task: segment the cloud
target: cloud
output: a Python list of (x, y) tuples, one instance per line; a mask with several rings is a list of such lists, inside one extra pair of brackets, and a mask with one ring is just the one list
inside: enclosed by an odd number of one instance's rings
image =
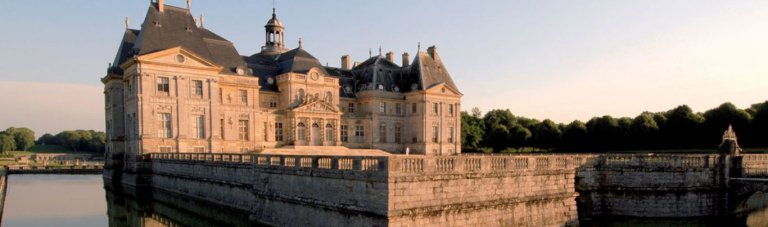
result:
[(104, 131), (104, 106), (103, 89), (99, 86), (53, 83), (26, 82), (0, 81), (0, 93), (2, 110), (0, 114), (0, 130), (9, 127), (27, 127), (35, 131), (38, 137), (45, 133), (57, 133), (64, 130), (81, 129), (90, 129)]

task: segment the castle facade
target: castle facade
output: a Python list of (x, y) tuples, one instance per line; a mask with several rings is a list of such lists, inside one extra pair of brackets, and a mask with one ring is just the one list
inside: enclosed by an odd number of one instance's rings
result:
[(411, 60), (408, 53), (403, 53), (401, 64), (396, 64), (393, 52), (371, 57), (361, 62), (352, 63), (349, 55), (342, 56), (340, 68), (324, 66), (299, 44), (297, 48), (287, 49), (284, 39), (287, 31), (274, 12), (265, 26), (265, 42), (260, 52), (246, 56), (240, 55), (232, 43), (204, 27), (202, 21), (193, 17), (188, 9), (167, 5), (160, 0), (151, 3), (140, 29), (126, 29), (115, 59), (102, 80), (104, 86), (107, 140), (107, 154), (131, 157), (154, 152), (234, 153), (257, 151), (267, 148), (304, 148), (338, 146), (350, 148), (380, 149), (392, 153), (405, 153), (407, 149), (412, 154), (447, 155), (461, 153), (460, 128), (461, 94), (441, 60), (435, 47), (430, 47), (424, 52), (419, 50)]

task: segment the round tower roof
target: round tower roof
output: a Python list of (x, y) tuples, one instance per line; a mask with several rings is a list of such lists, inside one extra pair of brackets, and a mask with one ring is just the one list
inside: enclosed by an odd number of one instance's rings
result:
[(283, 27), (282, 24), (276, 16), (275, 10), (273, 7), (273, 13), (271, 18), (267, 23), (265, 26), (266, 27)]

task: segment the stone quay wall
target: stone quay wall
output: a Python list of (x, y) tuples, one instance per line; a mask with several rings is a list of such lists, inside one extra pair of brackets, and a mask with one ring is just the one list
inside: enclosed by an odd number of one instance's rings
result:
[(690, 217), (720, 215), (723, 211), (725, 194), (725, 190), (721, 175), (721, 162), (717, 155), (681, 154), (612, 154), (595, 156), (589, 165), (584, 166), (577, 170), (576, 190), (580, 193), (579, 202), (579, 210), (581, 218), (604, 215), (646, 217)]
[(258, 222), (277, 225), (372, 225), (409, 226), (426, 224), (451, 226), (472, 224), (534, 226), (574, 223), (579, 219), (576, 212), (575, 171), (589, 156), (575, 155), (453, 156), (449, 157), (400, 155), (384, 157), (260, 155), (222, 154), (177, 154), (155, 153), (148, 156), (151, 187), (249, 211)]
[(431, 226), (483, 225), (496, 226), (555, 226), (577, 223), (579, 218), (605, 215), (647, 217), (690, 217), (727, 214), (727, 177), (734, 174), (728, 170), (756, 173), (768, 169), (768, 155), (747, 155), (734, 157), (702, 154), (550, 154), (433, 156), (411, 155), (375, 156), (331, 156), (154, 153), (143, 157), (143, 171), (151, 188), (184, 195), (250, 212), (252, 218), (266, 224), (289, 226), (373, 225), (402, 226), (426, 225)]

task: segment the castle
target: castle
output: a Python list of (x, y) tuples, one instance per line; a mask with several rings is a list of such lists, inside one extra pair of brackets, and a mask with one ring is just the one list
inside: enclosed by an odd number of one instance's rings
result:
[(166, 5), (160, 0), (151, 2), (141, 29), (130, 29), (126, 18), (126, 30), (114, 60), (101, 80), (104, 85), (107, 143), (107, 155), (134, 157), (147, 153), (242, 153), (271, 148), (285, 148), (322, 150), (326, 147), (361, 149), (377, 149), (389, 152), (434, 155), (460, 154), (460, 99), (462, 95), (443, 64), (435, 47), (429, 47), (426, 52), (418, 51), (411, 61), (408, 53), (402, 53), (402, 61), (398, 66), (391, 51), (353, 64), (349, 55), (342, 56), (340, 68), (324, 66), (298, 43), (298, 47), (289, 50), (285, 43), (286, 30), (274, 11), (265, 26), (265, 42), (260, 52), (242, 57), (232, 43), (204, 27), (202, 17), (198, 20), (185, 8)]

